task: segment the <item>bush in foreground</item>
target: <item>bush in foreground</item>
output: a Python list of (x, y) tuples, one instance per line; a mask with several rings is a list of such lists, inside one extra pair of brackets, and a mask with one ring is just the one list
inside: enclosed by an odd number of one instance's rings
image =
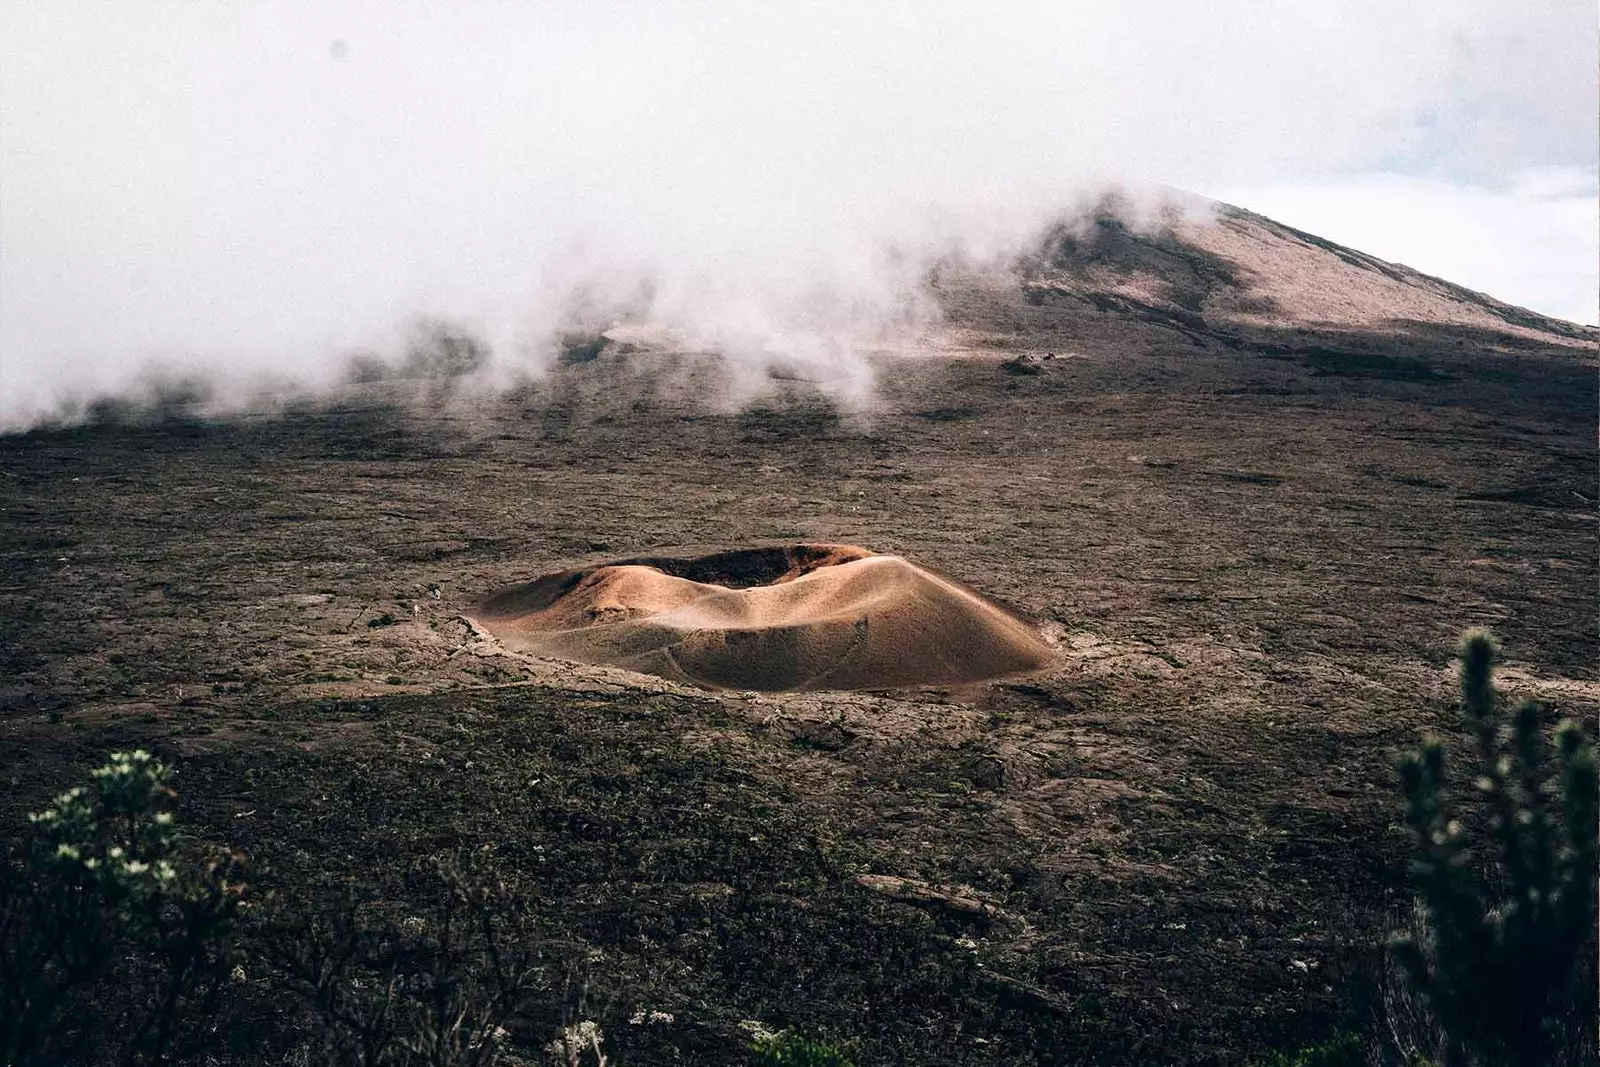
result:
[(48, 808), (29, 817), (35, 834), (25, 849), (0, 859), (0, 1063), (7, 1067), (64, 1062), (161, 1063), (213, 1040), (234, 964), (233, 930), (244, 893), (237, 857), (199, 857), (180, 848), (171, 810), (170, 770), (143, 751), (113, 753), (109, 763), (93, 772), (91, 783), (60, 794)]
[(1407, 822), (1416, 836), (1413, 869), (1419, 892), (1419, 922), (1393, 942), (1396, 957), (1442, 1045), (1419, 1051), (1453, 1067), (1465, 1064), (1528, 1067), (1595, 1062), (1596, 766), (1593, 746), (1577, 722), (1565, 721), (1555, 730), (1553, 750), (1544, 733), (1544, 709), (1526, 701), (1515, 711), (1508, 736), (1502, 728), (1492, 678), (1495, 643), (1485, 631), (1470, 631), (1463, 639), (1460, 677), (1464, 716), (1475, 747), (1475, 790), (1481, 800), (1482, 822), (1470, 830), (1447, 788), (1444, 746), (1433, 739), (1403, 761), (1401, 772)]

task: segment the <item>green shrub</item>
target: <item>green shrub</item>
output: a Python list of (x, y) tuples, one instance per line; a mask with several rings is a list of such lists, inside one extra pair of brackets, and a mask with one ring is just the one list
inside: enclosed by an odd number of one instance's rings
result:
[(1592, 745), (1577, 722), (1563, 722), (1554, 733), (1554, 759), (1543, 730), (1545, 714), (1539, 705), (1525, 701), (1514, 714), (1509, 736), (1503, 736), (1491, 677), (1496, 646), (1487, 632), (1471, 631), (1463, 638), (1461, 674), (1464, 716), (1475, 745), (1475, 788), (1482, 809), (1460, 814), (1447, 790), (1445, 748), (1435, 739), (1404, 760), (1401, 771), (1407, 821), (1417, 838), (1412, 866), (1420, 896), (1418, 931), (1394, 939), (1396, 958), (1445, 1042), (1438, 1058), (1454, 1067), (1464, 1064), (1538, 1066), (1590, 1060), (1595, 1045), (1596, 763)]
[(1271, 1055), (1262, 1063), (1262, 1067), (1364, 1067), (1367, 1062), (1366, 1047), (1360, 1037), (1354, 1033), (1342, 1032), (1326, 1043), (1304, 1048), (1290, 1054), (1279, 1053)]
[(763, 1034), (751, 1045), (756, 1054), (755, 1067), (852, 1067), (852, 1063), (840, 1048), (786, 1030), (775, 1034)]
[(113, 753), (108, 763), (93, 772), (90, 784), (62, 792), (47, 809), (31, 816), (32, 840), (0, 861), (0, 1064), (13, 1067), (36, 1063), (113, 1061), (128, 1064), (166, 1062), (213, 1033), (234, 963), (232, 931), (243, 896), (238, 857), (199, 858), (180, 849), (171, 811), (170, 769), (143, 751)]

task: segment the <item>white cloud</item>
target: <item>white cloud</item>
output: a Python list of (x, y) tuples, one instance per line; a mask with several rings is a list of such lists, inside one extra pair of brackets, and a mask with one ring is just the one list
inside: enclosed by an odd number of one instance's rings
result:
[(1511, 6), (1484, 0), (1399, 5), (1371, 0), (1269, 6), (1254, 2), (749, 4), (340, 2), (198, 5), (170, 0), (7, 0), (0, 24), (0, 421), (70, 392), (117, 386), (151, 356), (214, 367), (324, 374), (331, 354), (380, 341), (414, 313), (452, 314), (485, 324), (506, 351), (549, 324), (552, 286), (649, 267), (691, 326), (735, 322), (739, 336), (823, 333), (848, 348), (835, 323), (895, 306), (896, 276), (884, 270), (886, 240), (917, 251), (951, 238), (989, 242), (1072, 202), (1084, 185), (1107, 176), (1201, 188), (1303, 187), (1329, 174), (1388, 167), (1502, 184), (1530, 168), (1593, 165), (1593, 9), (1561, 0)]
[(1333, 183), (1290, 186), (1241, 187), (1221, 190), (1217, 197), (1307, 231), (1537, 311), (1580, 323), (1600, 323), (1600, 215), (1597, 211), (1597, 171), (1564, 167), (1529, 170), (1501, 190), (1391, 174), (1363, 175)]

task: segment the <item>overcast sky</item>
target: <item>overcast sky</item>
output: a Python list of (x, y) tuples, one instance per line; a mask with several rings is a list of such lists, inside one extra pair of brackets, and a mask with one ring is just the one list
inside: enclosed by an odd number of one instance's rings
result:
[(536, 335), (554, 313), (552, 296), (597, 279), (656, 275), (659, 297), (724, 336), (781, 336), (802, 308), (846, 309), (892, 299), (895, 247), (1001, 240), (1104, 179), (1165, 183), (1208, 194), (1549, 314), (1596, 322), (1597, 13), (1590, 2), (1387, 2), (871, 3), (339, 2), (0, 2), (0, 419), (127, 378), (146, 360), (315, 373), (338, 353), (390, 342), (418, 313), (466, 317), (501, 339)]

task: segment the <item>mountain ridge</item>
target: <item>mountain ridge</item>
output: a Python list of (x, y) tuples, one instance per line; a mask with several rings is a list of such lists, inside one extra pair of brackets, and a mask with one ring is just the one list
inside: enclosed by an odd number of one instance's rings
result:
[(1255, 330), (1293, 328), (1373, 332), (1397, 331), (1415, 323), (1505, 332), (1510, 337), (1570, 346), (1600, 343), (1600, 328), (1555, 319), (1450, 281), (1352, 248), (1234, 205), (1206, 200), (1199, 211), (1166, 208), (1155, 225), (1136, 220), (1114, 197), (1086, 216), (1056, 224), (1018, 267), (1025, 288), (1037, 297), (1053, 292), (1080, 296), (1103, 308), (1119, 304), (1134, 314), (1159, 312), (1180, 327), (1243, 339)]

